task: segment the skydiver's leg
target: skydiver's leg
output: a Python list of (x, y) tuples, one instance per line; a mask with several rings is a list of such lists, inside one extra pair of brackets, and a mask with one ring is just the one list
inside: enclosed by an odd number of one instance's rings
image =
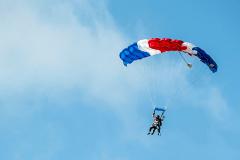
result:
[(153, 126), (153, 129), (152, 136), (157, 128), (156, 127), (156, 126)]
[(158, 135), (160, 135), (160, 126), (158, 126)]
[(148, 135), (149, 135), (151, 131), (154, 127), (152, 125), (149, 129)]

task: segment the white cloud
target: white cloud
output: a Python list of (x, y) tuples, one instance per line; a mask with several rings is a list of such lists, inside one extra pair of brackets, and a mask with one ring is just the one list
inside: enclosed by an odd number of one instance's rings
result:
[[(93, 85), (99, 86), (96, 81), (105, 85), (109, 82), (112, 75), (117, 76), (120, 67), (115, 64), (119, 63), (118, 54), (119, 50), (123, 45), (124, 40), (120, 33), (117, 32), (111, 22), (104, 24), (98, 21), (98, 17), (89, 16), (95, 23), (95, 29), (84, 25), (74, 12), (74, 6), (69, 5), (65, 8), (60, 5), (53, 5), (42, 15), (38, 8), (36, 10), (23, 3), (25, 5), (17, 6), (12, 6), (11, 12), (8, 14), (1, 12), (3, 22), (0, 29), (1, 35), (1, 45), (0, 49), (1, 53), (1, 80), (2, 78), (1, 88), (13, 92), (19, 89), (25, 89), (29, 87), (64, 87), (73, 87), (77, 85), (84, 87), (89, 87)], [(106, 79), (103, 81), (100, 79)]]

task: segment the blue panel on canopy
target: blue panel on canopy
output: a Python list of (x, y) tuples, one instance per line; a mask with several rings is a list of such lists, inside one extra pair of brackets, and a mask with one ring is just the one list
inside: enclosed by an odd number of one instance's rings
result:
[(198, 47), (195, 47), (191, 50), (195, 50), (197, 51), (197, 55), (196, 56), (204, 63), (208, 66), (210, 70), (214, 73), (217, 71), (218, 67), (218, 65), (216, 63), (205, 51)]
[(124, 65), (127, 66), (127, 64), (131, 64), (133, 61), (144, 58), (150, 56), (150, 54), (146, 52), (144, 52), (138, 49), (137, 43), (135, 43), (131, 45), (127, 48), (126, 48), (122, 51), (121, 51), (119, 55), (122, 60)]

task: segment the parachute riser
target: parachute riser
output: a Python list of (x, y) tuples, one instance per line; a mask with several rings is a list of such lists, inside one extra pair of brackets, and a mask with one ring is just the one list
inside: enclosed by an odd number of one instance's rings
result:
[(166, 109), (161, 108), (156, 108), (155, 106), (153, 114), (154, 112), (154, 115), (156, 111), (162, 112), (161, 113), (161, 115), (160, 115), (162, 118), (166, 110)]
[(178, 52), (181, 57), (186, 64), (189, 68), (192, 68), (192, 64), (188, 63), (186, 59), (184, 57), (181, 52)]

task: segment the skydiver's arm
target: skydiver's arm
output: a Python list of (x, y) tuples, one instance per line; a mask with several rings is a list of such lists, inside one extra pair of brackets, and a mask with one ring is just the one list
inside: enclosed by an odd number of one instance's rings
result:
[(162, 117), (160, 117), (162, 121), (163, 121), (165, 117), (162, 115), (160, 116)]
[(155, 112), (153, 112), (152, 117), (155, 117)]

